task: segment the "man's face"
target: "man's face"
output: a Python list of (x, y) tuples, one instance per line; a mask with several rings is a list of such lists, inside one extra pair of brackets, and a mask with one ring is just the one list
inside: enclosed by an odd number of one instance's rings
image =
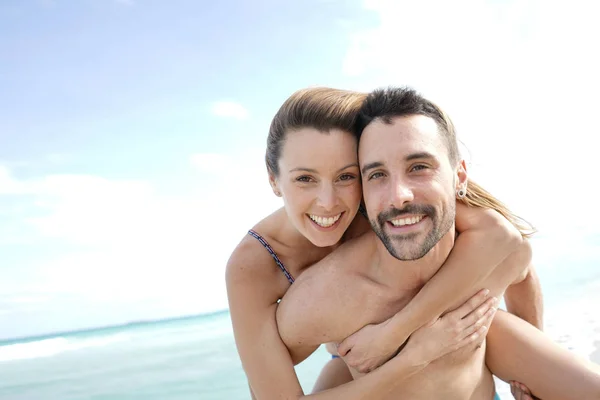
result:
[(359, 161), (362, 174), (364, 200), (372, 227), (391, 255), (400, 260), (415, 260), (425, 256), (454, 225), (455, 215), (455, 191), (460, 181), (466, 180), (466, 170), (451, 165), (446, 145), (434, 119), (419, 115), (393, 118), (390, 125), (378, 119), (368, 125), (363, 132), (359, 145)]

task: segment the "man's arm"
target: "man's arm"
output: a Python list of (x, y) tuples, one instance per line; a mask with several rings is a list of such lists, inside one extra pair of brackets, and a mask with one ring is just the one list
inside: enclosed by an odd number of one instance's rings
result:
[[(290, 358), (289, 364), (299, 362), (310, 354), (319, 345), (341, 336), (353, 324), (351, 316), (365, 310), (360, 309), (362, 303), (356, 299), (355, 281), (352, 276), (342, 276), (332, 264), (347, 263), (351, 259), (357, 260), (355, 252), (361, 253), (362, 247), (350, 246), (346, 243), (332, 254), (302, 273), (286, 293), (276, 309), (276, 323), (280, 338), (278, 342), (285, 346)], [(406, 379), (424, 369), (430, 361), (420, 348), (412, 346), (409, 350), (372, 373), (363, 377), (311, 395), (296, 394), (294, 388), (283, 387), (278, 381), (283, 372), (271, 373), (271, 388), (263, 390), (264, 396), (256, 396), (260, 399), (278, 398), (328, 400), (326, 399), (368, 399), (384, 397)], [(274, 367), (276, 371), (281, 371), (286, 366), (282, 364)], [(451, 340), (439, 340), (435, 343), (453, 342)], [(445, 327), (441, 332), (454, 331)]]
[(534, 265), (530, 265), (525, 272), (514, 283), (509, 286), (505, 292), (504, 298), (508, 312), (528, 322), (539, 329), (543, 331), (543, 299), (541, 286), (539, 278), (533, 266)]

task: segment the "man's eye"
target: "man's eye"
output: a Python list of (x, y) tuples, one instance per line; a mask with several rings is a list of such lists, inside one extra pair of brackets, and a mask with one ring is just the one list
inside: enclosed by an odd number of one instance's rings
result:
[(377, 179), (383, 176), (383, 173), (379, 172), (374, 172), (376, 173), (371, 174), (368, 179), (368, 180)]
[(414, 166), (411, 169), (411, 171), (418, 171), (429, 168), (425, 165), (419, 164)]

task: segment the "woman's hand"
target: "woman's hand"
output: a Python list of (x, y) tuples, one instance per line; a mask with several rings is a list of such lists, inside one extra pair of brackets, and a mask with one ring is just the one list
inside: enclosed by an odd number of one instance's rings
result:
[(492, 321), (497, 308), (497, 298), (487, 298), (488, 290), (482, 290), (457, 309), (448, 313), (415, 331), (408, 341), (406, 347), (402, 352), (410, 352), (417, 355), (422, 362), (429, 363), (461, 348), (468, 345), (481, 345), (486, 335), (487, 330)]
[[(487, 299), (488, 290), (482, 290), (457, 309), (433, 321), (414, 332), (409, 343), (413, 347), (422, 346), (421, 353), (429, 362), (485, 336), (485, 331), (491, 322), (495, 309), (496, 299)], [(347, 338), (338, 347), (338, 353), (350, 367), (361, 373), (368, 373), (382, 365), (394, 356), (403, 343), (389, 344), (384, 341), (386, 323), (368, 325)]]
[(344, 340), (338, 347), (338, 353), (344, 360), (348, 366), (361, 373), (368, 373), (385, 363), (395, 355), (398, 349), (406, 340), (406, 337), (401, 343), (389, 344), (385, 342), (385, 326), (388, 321), (378, 324), (371, 324), (367, 325)]

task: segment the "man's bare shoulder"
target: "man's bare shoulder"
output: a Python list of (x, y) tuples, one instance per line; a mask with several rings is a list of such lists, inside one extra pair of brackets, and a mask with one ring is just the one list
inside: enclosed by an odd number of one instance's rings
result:
[(294, 283), (282, 299), (277, 312), (277, 319), (281, 337), (289, 347), (307, 345), (316, 345), (341, 339), (340, 335), (349, 334), (344, 318), (344, 314), (351, 314), (356, 306), (360, 304), (361, 285), (366, 281), (361, 278), (361, 270), (366, 266), (372, 258), (375, 247), (376, 236), (372, 237), (366, 234), (345, 243), (321, 261), (307, 269)]
[(376, 244), (377, 236), (372, 232), (368, 232), (359, 236), (346, 241), (330, 254), (306, 270), (304, 274), (297, 281), (317, 279), (326, 282), (330, 279), (336, 279), (340, 273), (344, 276), (348, 276), (364, 267), (364, 263), (370, 259), (376, 250)]

